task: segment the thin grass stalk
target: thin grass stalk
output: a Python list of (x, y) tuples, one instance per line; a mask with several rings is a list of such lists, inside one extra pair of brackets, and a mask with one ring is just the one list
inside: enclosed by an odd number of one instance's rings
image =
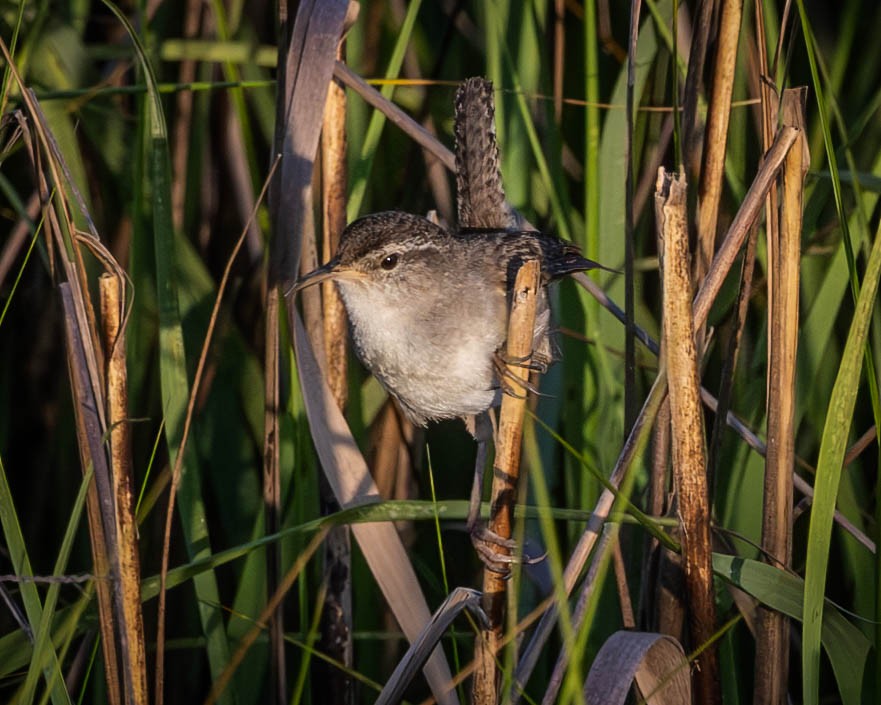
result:
[[(35, 232), (34, 223), (39, 215), (41, 207), (40, 195), (36, 188), (30, 196), (18, 221), (11, 231), (3, 246), (0, 256), (0, 287), (2, 287), (12, 267), (17, 261), (28, 235), (33, 239)], [(0, 314), (0, 322), (2, 322), (2, 314)]]
[(599, 77), (599, 62), (597, 8), (595, 2), (584, 3), (585, 98), (587, 102), (584, 110), (585, 118), (584, 193), (584, 236), (583, 249), (588, 258), (599, 259), (600, 217), (600, 193), (601, 179), (599, 173), (599, 162), (601, 122), (598, 104), (600, 100)]
[[(380, 111), (372, 114), (363, 140), (359, 157), (353, 168), (351, 190), (347, 211), (349, 220), (354, 220), (360, 212), (373, 164), (375, 154), (385, 122), (385, 115)], [(421, 0), (413, 0), (407, 7), (407, 13), (399, 29), (388, 63), (384, 77), (388, 79), (395, 79), (399, 76), (405, 53), (411, 37), (417, 15), (421, 6)], [(395, 89), (394, 83), (388, 82), (381, 90), (381, 95), (390, 101)]]
[(554, 120), (559, 126), (562, 117), (565, 44), (565, 0), (554, 0), (553, 6), (554, 26), (553, 57), (553, 86)]
[(620, 540), (620, 533), (613, 539), (612, 551), (612, 555), (616, 585), (621, 610), (622, 622), (625, 629), (636, 629), (636, 620), (629, 589), (627, 578), (627, 568), (624, 558)]
[(141, 575), (138, 548), (138, 533), (134, 518), (133, 505), (130, 427), (128, 417), (128, 390), (126, 364), (124, 280), (110, 274), (99, 277), (100, 308), (103, 327), (106, 373), (108, 418), (110, 431), (109, 438), (115, 517), (119, 586), (122, 604), (116, 628), (125, 632), (124, 643), (128, 646), (121, 655), (124, 660), (123, 673), (126, 682), (126, 702), (130, 705), (147, 705), (148, 695), (143, 617), (140, 596)]
[(742, 13), (742, 0), (722, 0), (711, 94), (708, 105), (707, 121), (704, 139), (703, 163), (700, 175), (697, 239), (694, 267), (695, 281), (701, 281), (709, 266), (715, 249), (716, 233), (723, 183), (732, 95)]
[[(656, 201), (656, 210), (663, 289), (663, 327), (669, 383), (668, 387), (671, 414), (673, 473), (680, 519), (690, 634), (693, 647), (700, 647), (711, 642), (715, 632), (716, 614), (713, 581), (709, 499), (706, 472), (705, 441), (695, 338), (695, 324), (692, 318), (691, 296), (692, 284), (689, 274), (688, 229), (686, 213), (687, 191), (684, 176), (669, 175), (662, 168), (659, 173)], [(709, 647), (698, 658), (698, 667), (694, 675), (694, 685), (698, 703), (708, 704), (720, 702), (718, 658), (715, 647)]]
[[(179, 91), (176, 97), (176, 116), (172, 138), (172, 155), (174, 179), (172, 186), (172, 210), (174, 227), (179, 232), (184, 230), (186, 187), (187, 189), (187, 169), (192, 121), (194, 95), (193, 91)], [(200, 0), (186, 0), (184, 15), (183, 39), (194, 39), (198, 33), (203, 4)], [(178, 69), (178, 79), (181, 84), (189, 84), (195, 80), (197, 63), (194, 59), (183, 59)]]
[[(804, 131), (804, 108), (806, 89), (784, 91), (782, 103), (784, 123), (798, 128), (802, 134), (788, 154), (782, 174), (782, 195), (778, 226), (773, 229), (778, 238), (772, 248), (769, 235), (769, 321), (767, 438), (762, 533), (762, 550), (774, 564), (788, 569), (792, 555), (792, 506), (793, 492), (795, 389), (799, 301), (799, 270), (803, 204), (803, 185), (809, 159)], [(759, 606), (756, 639), (756, 674), (754, 702), (769, 705), (784, 705), (787, 695), (789, 648), (788, 620), (780, 613)]]
[(450, 172), (455, 172), (455, 157), (452, 151), (425, 128), (417, 122), (404, 111), (385, 97), (345, 64), (337, 61), (334, 67), (334, 77), (356, 93), (367, 103), (383, 113), (390, 122), (398, 127), (422, 147), (439, 159)]
[(638, 404), (636, 384), (636, 341), (633, 328), (635, 320), (635, 297), (634, 264), (635, 255), (633, 206), (634, 202), (633, 146), (634, 138), (634, 92), (636, 80), (636, 58), (641, 0), (631, 0), (627, 71), (626, 110), (625, 171), (625, 258), (624, 262), (625, 278), (625, 321), (624, 402), (624, 436), (628, 435), (638, 412)]
[[(456, 223), (454, 198), (444, 164), (429, 151), (419, 149), (419, 153), (425, 164), (425, 174), (431, 202), (443, 221), (450, 223)], [(418, 94), (418, 100), (421, 107), (416, 117), (427, 132), (436, 136), (438, 129), (430, 110), (430, 103), (428, 99), (428, 90), (423, 86), (415, 87), (420, 83), (428, 83), (420, 67), (420, 56), (415, 43), (411, 42), (406, 51), (403, 66), (404, 79), (413, 82), (410, 91)], [(395, 23), (403, 25), (407, 10), (405, 0), (393, 0), (390, 8)], [(438, 72), (437, 65), (426, 73), (430, 76), (436, 76)], [(442, 55), (437, 60), (441, 63), (444, 59)]]
[[(278, 285), (285, 273), (280, 265), (291, 258), (286, 255), (289, 239), (275, 235), (270, 242), (267, 286), (264, 294), (265, 306), (264, 390), (263, 487), (263, 501), (267, 534), (280, 528), (282, 511), (280, 454), (281, 436), (281, 358), (280, 309), (281, 297)], [(286, 126), (287, 101), (280, 98), (287, 95), (290, 89), (289, 68), (286, 59), (290, 47), (292, 20), (288, 13), (287, 0), (279, 0), (277, 7), (277, 91), (279, 98), (276, 102), (275, 131), (273, 139), (273, 152), (278, 154), (283, 143)], [(270, 644), (269, 667), (269, 702), (283, 703), (287, 688), (283, 611), (283, 603), (272, 613), (268, 627)], [(267, 591), (275, 591), (281, 572), (281, 551), (274, 545), (266, 550)], [(280, 199), (281, 179), (270, 180), (268, 203), (273, 214)]]
[[(671, 590), (661, 578), (666, 566), (673, 557), (669, 549), (663, 548), (656, 537), (647, 534), (644, 540), (642, 579), (638, 612), (638, 623), (641, 628), (675, 636), (681, 633), (680, 629), (664, 628), (664, 624), (682, 624), (682, 605), (678, 595), (671, 595)], [(647, 512), (651, 517), (662, 517), (667, 510), (668, 484), (668, 474), (670, 445), (669, 404), (666, 400), (660, 410), (652, 433)]]
[[(602, 534), (598, 541), (594, 555), (594, 559), (589, 567), (572, 610), (572, 622), (568, 629), (578, 631), (580, 644), (575, 645), (574, 649), (564, 648), (556, 662), (547, 684), (541, 705), (552, 705), (559, 701), (560, 690), (572, 683), (574, 674), (578, 669), (574, 667), (573, 659), (586, 652), (590, 629), (581, 629), (587, 620), (595, 614), (597, 603), (597, 587), (602, 584), (602, 578), (606, 573), (608, 564), (611, 558), (610, 547), (619, 537), (619, 524), (608, 523), (603, 526)], [(572, 690), (564, 690), (562, 699), (571, 698)], [(576, 685), (576, 691), (582, 689), (583, 683), (579, 681)]]
[[(264, 409), (263, 467), (263, 501), (267, 534), (273, 534), (281, 528), (280, 432), (280, 343), (279, 318), (280, 294), (277, 286), (269, 286), (265, 294)], [(281, 604), (277, 611), (272, 615), (268, 626), (270, 639), (270, 697), (282, 703), (286, 692), (286, 680), (283, 609)], [(274, 591), (281, 569), (281, 552), (274, 543), (267, 546), (266, 557), (267, 591)]]
[[(512, 537), (514, 504), (517, 496), (520, 473), (520, 453), (527, 394), (503, 394), (499, 419), (498, 438), (493, 468), (493, 478), (488, 529), (505, 540)], [(496, 657), (502, 642), (507, 584), (507, 576), (487, 567), (484, 570), (482, 607), (488, 619), (488, 627), (481, 632), (475, 644), (475, 669), (472, 692), (472, 702), (476, 705), (496, 705), (499, 701), (499, 681), (496, 666)], [(509, 320), (506, 354), (510, 361), (529, 359), (532, 353), (533, 335), (537, 295), (540, 284), (540, 268), (538, 260), (529, 260), (522, 265), (516, 276)], [(529, 370), (524, 365), (508, 364), (508, 372), (516, 385), (518, 380), (523, 381), (522, 390), (528, 380)], [(510, 550), (503, 546), (493, 546), (501, 555), (510, 555)]]

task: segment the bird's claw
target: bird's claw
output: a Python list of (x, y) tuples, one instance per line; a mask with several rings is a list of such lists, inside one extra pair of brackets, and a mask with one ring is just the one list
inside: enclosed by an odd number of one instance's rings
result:
[[(547, 551), (537, 556), (517, 555), (515, 552), (518, 546), (517, 542), (513, 539), (504, 537), (493, 531), (482, 522), (470, 527), (471, 538), (479, 559), (483, 562), (487, 569), (506, 577), (510, 577), (511, 571), (510, 566), (515, 564), (526, 565), (536, 564), (546, 559)], [(504, 548), (505, 552), (498, 551), (493, 546)]]
[(498, 351), (493, 356), (493, 363), (500, 387), (504, 393), (515, 398), (523, 399), (527, 395), (517, 391), (514, 385), (534, 394), (540, 394), (536, 386), (512, 373), (508, 366), (509, 364), (531, 370), (544, 371), (543, 367), (538, 363), (531, 363), (532, 355), (522, 358), (518, 358), (512, 361), (505, 353)]

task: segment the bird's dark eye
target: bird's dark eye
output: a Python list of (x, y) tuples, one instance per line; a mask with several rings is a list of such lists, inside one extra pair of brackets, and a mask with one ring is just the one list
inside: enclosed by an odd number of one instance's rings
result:
[(393, 253), (386, 256), (381, 262), (381, 267), (385, 270), (390, 270), (394, 269), (397, 265), (399, 260), (399, 256), (397, 253)]

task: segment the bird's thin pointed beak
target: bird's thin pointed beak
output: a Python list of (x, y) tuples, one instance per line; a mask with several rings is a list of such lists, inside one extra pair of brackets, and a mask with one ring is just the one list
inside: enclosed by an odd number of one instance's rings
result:
[(337, 268), (339, 263), (336, 259), (332, 259), (326, 264), (313, 270), (299, 278), (295, 283), (292, 291), (297, 292), (307, 287), (325, 280), (330, 279), (337, 275)]
[(344, 278), (361, 278), (360, 273), (348, 266), (341, 265), (338, 259), (334, 258), (324, 265), (315, 269), (299, 278), (292, 288), (292, 292), (298, 292), (303, 289), (318, 283), (329, 279)]

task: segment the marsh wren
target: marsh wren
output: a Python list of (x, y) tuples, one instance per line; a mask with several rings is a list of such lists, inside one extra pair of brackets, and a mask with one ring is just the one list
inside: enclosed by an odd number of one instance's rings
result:
[(602, 266), (582, 256), (576, 246), (535, 230), (507, 203), (502, 183), (495, 129), (492, 83), (476, 77), (465, 81), (456, 93), (456, 167), (458, 228), (450, 230), (424, 217), (393, 211), (366, 216), (350, 224), (342, 233), (335, 258), (302, 277), (294, 287), (298, 290), (329, 278), (336, 282), (351, 322), (353, 342), (359, 357), (413, 423), (422, 427), (431, 421), (461, 417), (478, 443), (468, 525), (482, 561), (495, 570), (514, 559), (489, 548), (488, 543), (512, 548), (512, 541), (494, 535), (478, 522), (483, 470), (494, 423), (490, 409), (498, 403), (503, 389), (517, 393), (504, 382), (504, 355), (511, 295), (517, 270), (526, 260), (539, 259), (543, 283), (538, 296), (531, 360), (518, 362), (544, 370), (555, 358), (546, 285), (570, 273)]
[[(500, 387), (496, 354), (504, 348), (511, 291), (517, 270), (528, 258), (540, 260), (543, 285), (572, 272), (591, 269), (598, 265), (583, 257), (575, 246), (539, 232), (479, 229), (451, 232), (423, 217), (393, 211), (369, 215), (353, 222), (343, 232), (335, 258), (298, 280), (297, 289), (332, 278), (337, 284), (350, 319), (354, 345), (359, 358), (398, 403), (406, 416), (419, 427), (431, 421), (478, 415), (498, 402)], [(549, 308), (543, 286), (533, 336), (533, 364), (543, 368), (553, 360)]]

